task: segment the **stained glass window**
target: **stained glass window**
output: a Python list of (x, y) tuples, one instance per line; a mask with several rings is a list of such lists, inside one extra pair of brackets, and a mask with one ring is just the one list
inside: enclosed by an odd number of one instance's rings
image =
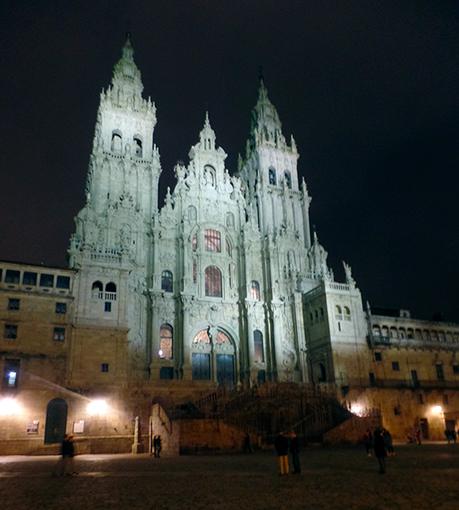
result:
[(171, 325), (167, 324), (163, 324), (160, 329), (160, 340), (159, 347), (158, 356), (163, 359), (172, 359), (173, 351), (173, 329)]
[(207, 229), (205, 232), (205, 247), (206, 251), (217, 252), (221, 252), (221, 235), (219, 231), (211, 229)]
[(205, 295), (211, 297), (222, 297), (222, 278), (221, 271), (215, 266), (208, 266), (205, 270)]
[(251, 299), (258, 301), (260, 300), (260, 289), (259, 282), (257, 281), (251, 281), (250, 291), (250, 295)]

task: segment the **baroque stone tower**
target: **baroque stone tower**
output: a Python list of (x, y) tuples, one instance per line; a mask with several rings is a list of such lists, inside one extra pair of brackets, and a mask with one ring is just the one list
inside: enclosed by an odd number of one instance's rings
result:
[(151, 236), (151, 219), (157, 208), (158, 182), (161, 171), (158, 148), (153, 144), (153, 134), (156, 121), (156, 109), (150, 98), (142, 98), (143, 87), (140, 72), (133, 59), (133, 48), (128, 34), (121, 58), (114, 67), (111, 86), (101, 92), (93, 145), (86, 185), (86, 204), (76, 217), (76, 231), (71, 239), (69, 251), (70, 267), (78, 269), (76, 313), (76, 325), (94, 327), (104, 327), (111, 331), (119, 331), (121, 336), (128, 332), (128, 349), (133, 367), (140, 372), (147, 367), (147, 299), (146, 292), (149, 266), (152, 253)]

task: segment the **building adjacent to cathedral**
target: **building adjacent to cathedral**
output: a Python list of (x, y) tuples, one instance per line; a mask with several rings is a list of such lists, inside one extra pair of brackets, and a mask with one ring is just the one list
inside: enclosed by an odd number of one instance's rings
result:
[[(113, 74), (112, 84), (101, 93), (86, 187), (86, 203), (76, 217), (76, 227), (69, 246), (69, 270), (8, 262), (0, 263), (0, 368), (3, 375), (0, 414), (0, 452), (46, 451), (46, 445), (55, 443), (65, 430), (83, 436), (102, 450), (125, 451), (131, 448), (134, 418), (146, 421), (157, 399), (181, 402), (209, 392), (217, 385), (240, 389), (269, 382), (332, 384), (340, 400), (359, 414), (369, 408), (380, 408), (385, 425), (400, 439), (413, 427), (421, 427), (425, 437), (441, 439), (445, 427), (455, 427), (459, 409), (459, 361), (455, 360), (459, 344), (459, 325), (410, 319), (409, 312), (377, 314), (364, 306), (349, 266), (344, 263), (345, 283), (336, 282), (316, 233), (311, 236), (309, 217), (310, 198), (305, 181), (298, 178), (298, 153), (294, 138), (285, 139), (278, 114), (261, 80), (244, 156), (239, 159), (237, 177), (225, 168), (226, 153), (218, 144), (207, 113), (196, 144), (190, 148), (188, 165), (175, 165), (176, 186), (167, 190), (164, 206), (158, 207), (158, 184), (162, 170), (153, 132), (157, 121), (155, 103), (144, 98), (140, 72), (133, 59), (133, 49), (128, 38)], [(102, 397), (110, 410), (96, 408)]]

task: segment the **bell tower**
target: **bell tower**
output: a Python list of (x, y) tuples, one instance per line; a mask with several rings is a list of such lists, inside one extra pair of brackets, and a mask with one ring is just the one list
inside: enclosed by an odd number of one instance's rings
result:
[(139, 367), (146, 366), (147, 303), (145, 294), (152, 248), (150, 233), (152, 216), (157, 211), (158, 185), (161, 169), (158, 149), (153, 143), (153, 135), (156, 122), (156, 108), (150, 98), (142, 98), (143, 86), (140, 72), (133, 58), (134, 51), (128, 34), (120, 59), (114, 67), (111, 85), (101, 92), (93, 143), (86, 183), (86, 203), (75, 219), (76, 229), (71, 238), (68, 252), (70, 267), (78, 270), (77, 285), (76, 324), (81, 326), (111, 328), (117, 328), (128, 333), (130, 354), (136, 361), (135, 365)]

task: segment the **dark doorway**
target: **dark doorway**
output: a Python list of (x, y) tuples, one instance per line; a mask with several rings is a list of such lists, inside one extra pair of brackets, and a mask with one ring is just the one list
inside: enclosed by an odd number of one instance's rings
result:
[(203, 353), (192, 353), (192, 380), (210, 380), (211, 376), (210, 375), (210, 355)]
[(428, 420), (425, 418), (420, 418), (419, 420), (419, 424), (423, 440), (424, 439), (428, 439), (429, 437), (429, 431)]
[(57, 398), (50, 401), (47, 406), (45, 432), (45, 438), (44, 440), (45, 444), (49, 444), (62, 442), (63, 439), (66, 432), (67, 412), (67, 404), (64, 399)]
[(217, 374), (217, 380), (219, 384), (228, 387), (233, 387), (234, 383), (234, 356), (229, 354), (216, 354)]

